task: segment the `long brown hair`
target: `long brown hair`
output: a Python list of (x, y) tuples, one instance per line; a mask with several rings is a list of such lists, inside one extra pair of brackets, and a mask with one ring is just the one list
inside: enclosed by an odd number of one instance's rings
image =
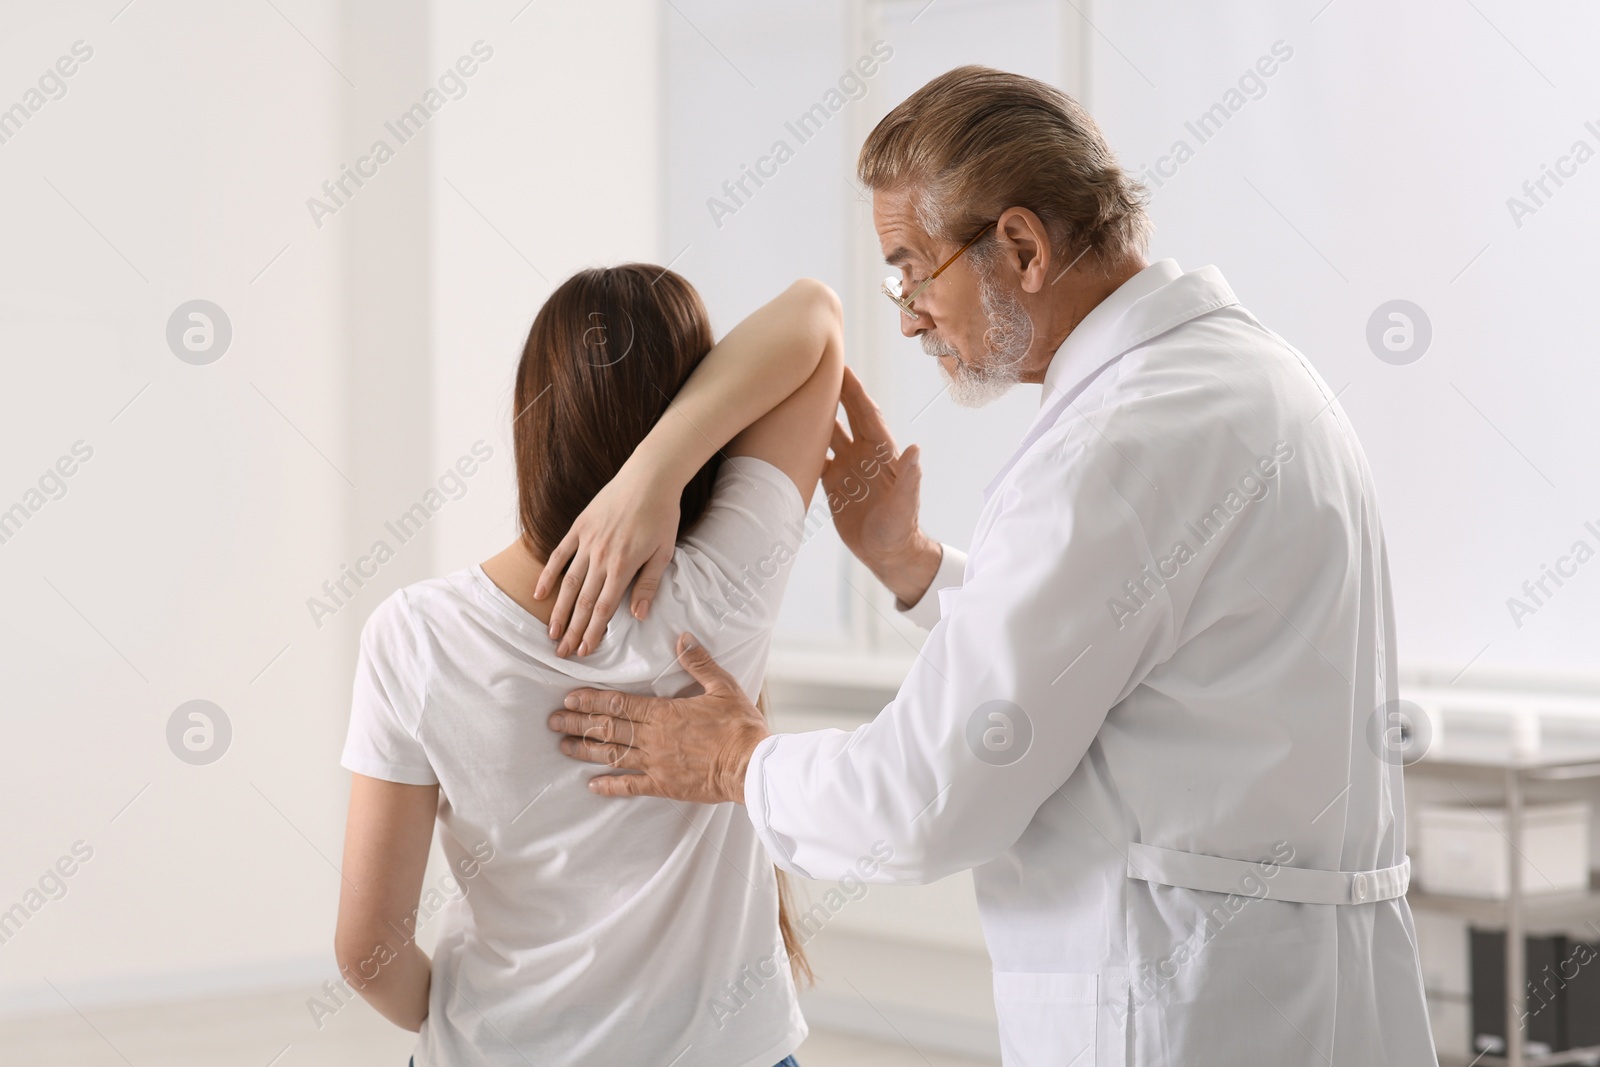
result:
[[(709, 318), (698, 292), (679, 274), (646, 264), (582, 270), (556, 287), (534, 319), (518, 367), (514, 395), (513, 441), (516, 458), (521, 531), (537, 558), (545, 560), (600, 489), (610, 481), (667, 408), (673, 396), (714, 343)], [(721, 458), (718, 453), (691, 478), (680, 501), (680, 535), (688, 530), (706, 509)]]
[[(774, 870), (777, 881), (778, 897), (778, 924), (783, 943), (790, 962), (791, 973), (796, 985), (813, 986), (816, 978), (805, 952), (804, 944), (793, 918), (794, 904), (794, 888), (785, 871), (775, 866)], [(767, 686), (764, 680), (755, 702), (763, 717), (770, 722), (771, 717), (770, 702)]]
[[(535, 317), (518, 366), (514, 391), (513, 442), (517, 469), (519, 523), (522, 538), (539, 561), (545, 561), (590, 501), (614, 476), (667, 409), (672, 399), (714, 343), (709, 316), (697, 291), (679, 274), (653, 265), (635, 263), (580, 271), (555, 288)], [(719, 451), (691, 478), (680, 497), (680, 538), (704, 515), (722, 458)], [(779, 905), (778, 922), (796, 981), (811, 978), (811, 971), (789, 915), (790, 887), (784, 872), (775, 868)], [(766, 713), (765, 686), (758, 700)]]

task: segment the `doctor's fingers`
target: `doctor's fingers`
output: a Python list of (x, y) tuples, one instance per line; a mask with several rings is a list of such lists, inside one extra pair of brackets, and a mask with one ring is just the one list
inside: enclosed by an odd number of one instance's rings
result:
[(851, 431), (855, 439), (865, 438), (872, 441), (884, 441), (893, 444), (893, 438), (880, 410), (851, 369), (847, 365), (841, 388), (841, 402), (845, 409)]
[(590, 778), (588, 785), (591, 792), (607, 796), (664, 796), (654, 781), (648, 774), (599, 774)]
[(599, 689), (579, 688), (568, 693), (563, 703), (565, 710), (641, 723), (652, 721), (659, 706), (672, 703), (672, 698), (646, 696)]
[(920, 485), (921, 470), (920, 465), (920, 447), (917, 443), (910, 445), (889, 463), (884, 465), (887, 483), (892, 486), (904, 478), (907, 489), (914, 492)]
[(611, 743), (632, 746), (635, 740), (634, 723), (629, 720), (602, 714), (589, 714), (557, 711), (550, 718), (549, 725), (552, 730), (572, 738), (595, 743)]
[(643, 767), (643, 756), (640, 751), (623, 745), (603, 743), (570, 736), (561, 739), (559, 746), (564, 755), (581, 761), (605, 765), (613, 768), (636, 770)]
[(836, 456), (842, 453), (853, 444), (853, 440), (843, 424), (836, 418), (834, 423), (829, 446)]
[[(680, 633), (677, 649), (679, 662), (696, 682), (700, 683), (704, 691), (700, 699), (712, 698), (731, 693), (743, 700), (743, 691), (731, 674), (717, 663), (706, 648), (689, 632)], [(692, 702), (697, 698), (682, 698), (685, 703)], [(658, 721), (645, 717), (639, 721)], [(660, 698), (664, 704), (669, 702), (664, 698)]]

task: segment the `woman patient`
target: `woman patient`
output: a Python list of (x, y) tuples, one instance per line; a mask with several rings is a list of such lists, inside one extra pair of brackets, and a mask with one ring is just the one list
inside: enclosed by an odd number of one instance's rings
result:
[[(419, 1034), (415, 1065), (548, 1064), (768, 1067), (786, 1060), (806, 1035), (790, 965), (805, 966), (780, 911), (780, 886), (741, 806), (607, 799), (584, 787), (594, 768), (562, 756), (545, 719), (579, 685), (672, 696), (694, 685), (675, 658), (678, 633), (691, 631), (751, 695), (759, 690), (783, 589), (831, 438), (843, 367), (839, 302), (824, 284), (801, 280), (713, 344), (708, 317), (696, 291), (674, 272), (637, 264), (578, 273), (554, 291), (534, 320), (516, 375), (513, 428), (521, 537), (485, 563), (397, 590), (364, 625), (343, 765), (353, 773), (335, 951), (347, 980), (388, 1019)], [(656, 528), (677, 533), (636, 588), (633, 614), (617, 613), (599, 645), (575, 660), (547, 632), (555, 595), (535, 596), (545, 562), (582, 514), (617, 515), (639, 506), (660, 513), (663, 484), (682, 488), (675, 515), (653, 514)], [(450, 871), (422, 886), (435, 821)], [(431, 962), (413, 936), (442, 904), (437, 946)]]

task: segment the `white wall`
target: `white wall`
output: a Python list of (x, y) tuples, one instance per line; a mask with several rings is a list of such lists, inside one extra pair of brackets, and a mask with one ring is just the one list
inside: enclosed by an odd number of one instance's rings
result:
[[(106, 4), (91, 12), (9, 11), (0, 38), (0, 107), (6, 107), (80, 38), (94, 54), (0, 149), (7, 227), (0, 258), (0, 508), (10, 507), (80, 438), (94, 455), (0, 550), (1, 798), (10, 814), (0, 849), (0, 913), (19, 901), (81, 839), (94, 854), (0, 946), (0, 1002), (6, 1011), (69, 1010), (52, 984), (78, 1007), (334, 976), (331, 945), (348, 774), (339, 768), (356, 634), (368, 612), (396, 586), (485, 557), (514, 536), (507, 426), (510, 375), (529, 319), (549, 287), (445, 181), (451, 182), (553, 282), (587, 262), (659, 257), (656, 4), (635, 0), (583, 5), (276, 0), (275, 5)], [(497, 458), (319, 628), (305, 602), (358, 557), (480, 436)], [(221, 305), (233, 325), (231, 348), (210, 366), (181, 363), (163, 336), (172, 309), (198, 296)], [(165, 725), (179, 703), (214, 700), (232, 720), (232, 744), (216, 764), (191, 767), (168, 750)], [(402, 145), (384, 129), (480, 39), (495, 51), (415, 138)], [(318, 227), (305, 202), (381, 137), (397, 150)], [(297, 1011), (286, 1028), (312, 1025)]]
[[(1144, 0), (1096, 6), (1094, 111), (1124, 162), (1151, 167), (1182, 138), (1196, 153), (1154, 192), (1155, 256), (1174, 256), (1186, 267), (1217, 263), (1249, 309), (1307, 354), (1342, 400), (1375, 469), (1395, 579), (1402, 660), (1413, 672), (1429, 667), (1442, 685), (1472, 663), (1460, 684), (1478, 684), (1510, 669), (1593, 674), (1600, 635), (1600, 561), (1587, 566), (1518, 629), (1505, 602), (1582, 537), (1599, 550), (1600, 482), (1590, 431), (1600, 378), (1591, 319), (1597, 280), (1594, 233), (1600, 222), (1600, 162), (1589, 162), (1518, 228), (1506, 202), (1581, 139), (1600, 151), (1600, 97), (1590, 48), (1600, 24), (1592, 4), (1387, 4), (1372, 0), (1188, 5)], [(1376, 307), (1396, 297), (1420, 304), (1433, 324), (1432, 347), (1412, 365), (1391, 365), (1376, 358), (1364, 335)], [(1278, 40), (1294, 54), (1204, 145), (1183, 126), (1218, 101)]]
[[(268, 968), (326, 946), (337, 875), (318, 852), (337, 857), (341, 780), (333, 770), (349, 668), (348, 645), (337, 628), (313, 629), (303, 603), (345, 554), (345, 514), (374, 469), (354, 463), (347, 447), (339, 234), (313, 228), (303, 202), (349, 151), (340, 125), (345, 83), (272, 8), (180, 3), (112, 7), (35, 9), (0, 35), (5, 106), (80, 38), (94, 54), (0, 151), (7, 237), (0, 258), (0, 344), (7, 386), (0, 394), (0, 501), (9, 508), (79, 438), (95, 450), (60, 500), (44, 505), (0, 551), (0, 642), (6, 823), (0, 857), (0, 910), (22, 901), (48, 868), (82, 839), (94, 854), (0, 949), (0, 983), (7, 1006), (65, 1008), (44, 980), (73, 995), (171, 970), (214, 970), (220, 987), (240, 963)], [(232, 347), (208, 367), (180, 363), (164, 340), (168, 314), (193, 297), (217, 302), (232, 321)], [(184, 765), (167, 748), (166, 721), (181, 702), (214, 700), (232, 720), (232, 746), (218, 764)], [(341, 33), (337, 8), (286, 4), (302, 32), (335, 53)]]

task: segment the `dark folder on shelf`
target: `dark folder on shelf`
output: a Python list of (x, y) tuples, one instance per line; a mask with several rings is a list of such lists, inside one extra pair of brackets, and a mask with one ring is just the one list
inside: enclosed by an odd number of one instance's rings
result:
[(1566, 983), (1567, 1009), (1566, 1013), (1567, 1043), (1568, 1048), (1600, 1047), (1600, 942), (1579, 942), (1568, 940), (1563, 974), (1571, 974)]
[[(1529, 1053), (1557, 1052), (1575, 1048), (1600, 1047), (1600, 944), (1557, 935), (1541, 935), (1526, 938), (1525, 1040)], [(1470, 930), (1472, 1045), (1474, 1051), (1504, 1051), (1506, 1010), (1505, 961), (1506, 938), (1503, 930)]]
[[(1524, 1025), (1527, 1052), (1536, 1053), (1566, 1050), (1566, 1018), (1567, 999), (1558, 969), (1563, 958), (1563, 936), (1530, 936), (1526, 940), (1526, 977), (1528, 981)], [(1506, 1002), (1505, 967), (1506, 938), (1504, 931), (1471, 929), (1472, 1040), (1474, 1051), (1502, 1052), (1505, 1048)]]

